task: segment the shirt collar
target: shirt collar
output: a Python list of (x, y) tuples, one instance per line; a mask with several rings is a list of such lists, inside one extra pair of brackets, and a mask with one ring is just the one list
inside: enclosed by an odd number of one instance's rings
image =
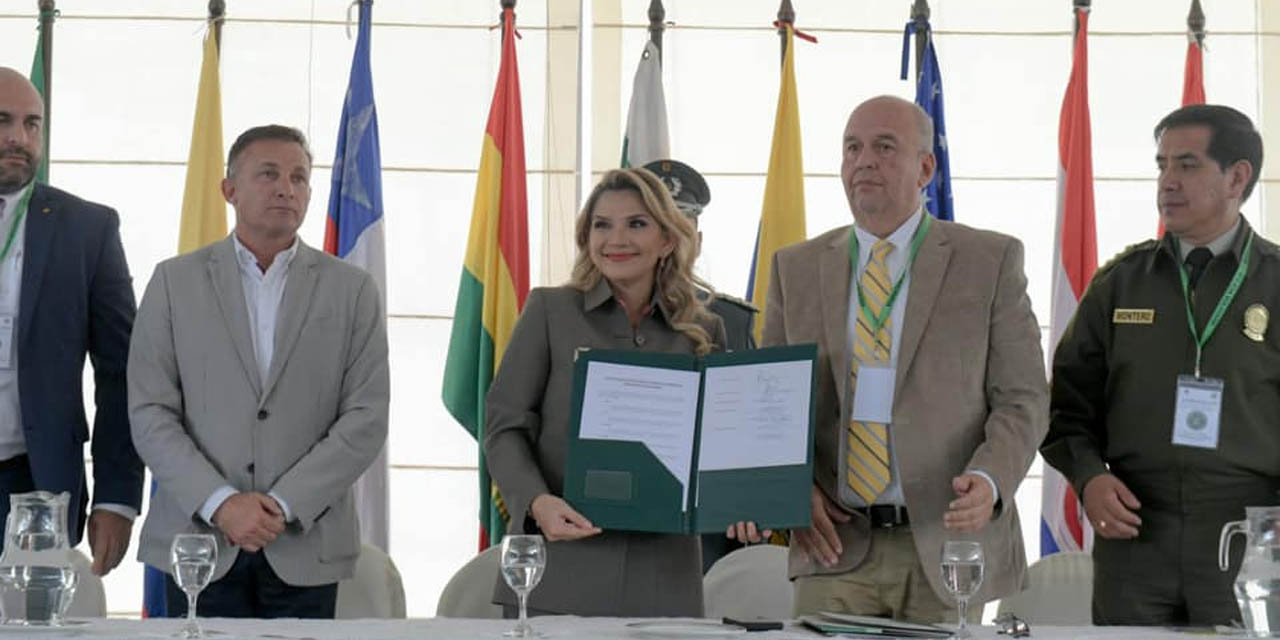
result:
[[(1229, 251), (1233, 251), (1238, 257), (1242, 247), (1242, 239), (1245, 234), (1239, 232), (1243, 226), (1248, 226), (1243, 223), (1243, 215), (1238, 215), (1232, 227), (1207, 244), (1202, 246), (1209, 249), (1211, 253), (1215, 257)], [(1178, 242), (1180, 262), (1185, 262), (1190, 251), (1197, 247), (1188, 243)]]
[[(905, 221), (885, 239), (893, 246), (895, 250), (900, 250), (909, 245), (922, 221), (923, 207), (921, 207), (910, 217)], [(854, 230), (857, 235), (859, 246), (869, 248), (882, 239), (867, 231), (855, 223)]]
[[(252, 268), (259, 273), (263, 273), (259, 267), (257, 257), (239, 239), (233, 231), (232, 235), (237, 258), (242, 266)], [(280, 269), (286, 269), (296, 255), (300, 239), (296, 235), (294, 240), (289, 247), (277, 253), (273, 259), (272, 267), (280, 263)]]
[(5, 202), (3, 208), (0, 212), (0, 220), (9, 220), (11, 215), (15, 213), (18, 204), (29, 190), (33, 189), (34, 184), (34, 179), (26, 185), (15, 192), (11, 193), (0, 194), (0, 198)]
[[(606, 278), (601, 276), (596, 285), (584, 293), (583, 302), (584, 311), (591, 311), (608, 301), (614, 299), (612, 290)], [(650, 313), (655, 309), (662, 311), (663, 317), (670, 317), (660, 298), (656, 294), (656, 288), (650, 303)], [(619, 306), (623, 306), (619, 300)]]

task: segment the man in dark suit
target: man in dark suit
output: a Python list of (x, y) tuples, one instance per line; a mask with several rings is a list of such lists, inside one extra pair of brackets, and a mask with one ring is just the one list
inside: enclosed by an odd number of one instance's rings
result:
[(73, 545), (83, 537), (89, 495), (86, 483), (83, 444), (90, 437), (83, 403), (82, 378), (86, 353), (93, 362), (96, 412), (91, 449), (94, 473), (93, 509), (86, 522), (95, 575), (104, 575), (119, 563), (129, 544), (131, 526), (141, 506), (143, 466), (131, 442), (126, 403), (125, 368), (136, 303), (118, 229), (117, 212), (32, 180), (43, 158), (43, 101), (31, 83), (17, 71), (0, 67), (0, 453), (0, 518), (8, 516), (10, 494), (32, 491), (70, 492), (68, 532)]

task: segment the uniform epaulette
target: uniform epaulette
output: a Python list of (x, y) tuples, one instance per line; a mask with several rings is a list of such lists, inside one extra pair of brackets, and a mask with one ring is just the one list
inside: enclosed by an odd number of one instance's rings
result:
[(1148, 239), (1148, 240), (1130, 245), (1118, 253), (1109, 261), (1097, 269), (1095, 277), (1102, 275), (1130, 257), (1140, 252), (1155, 248), (1159, 245), (1160, 240), (1156, 239)]
[(746, 300), (723, 293), (719, 292), (715, 292), (715, 297), (720, 300), (724, 301), (739, 307), (752, 313), (759, 313), (759, 309)]

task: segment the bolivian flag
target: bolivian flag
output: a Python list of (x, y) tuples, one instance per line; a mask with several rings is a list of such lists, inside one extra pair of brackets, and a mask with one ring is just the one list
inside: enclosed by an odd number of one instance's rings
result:
[[(521, 106), (515, 42), (514, 13), (510, 8), (503, 10), (503, 37), (500, 69), (484, 137), (468, 241), (456, 305), (444, 376), (443, 401), (450, 413), (482, 444), (484, 436), (484, 400), (529, 290), (526, 176)], [(479, 459), (481, 550), (500, 540), (505, 530), (504, 506), (490, 478), (481, 448)]]

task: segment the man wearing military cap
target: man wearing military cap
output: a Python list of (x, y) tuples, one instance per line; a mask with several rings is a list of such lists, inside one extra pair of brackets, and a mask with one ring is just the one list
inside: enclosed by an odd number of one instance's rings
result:
[[(643, 167), (658, 176), (670, 192), (678, 207), (697, 227), (701, 212), (710, 200), (709, 188), (704, 178), (690, 166), (676, 160), (664, 159), (648, 163)], [(699, 289), (699, 297), (706, 303), (709, 310), (722, 318), (726, 330), (728, 351), (736, 351), (756, 348), (753, 331), (754, 317), (758, 310), (748, 302), (719, 292), (714, 294)], [(718, 559), (743, 546), (743, 542), (728, 538), (722, 534), (704, 534), (702, 540), (703, 571), (707, 571)], [(699, 249), (701, 242), (701, 231), (699, 230)]]
[(1155, 127), (1158, 209), (1167, 234), (1129, 248), (1096, 273), (1056, 351), (1053, 364), (1050, 431), (1040, 449), (1047, 462), (1062, 471), (1080, 496), (1095, 532), (1093, 618), (1097, 624), (1200, 626), (1223, 625), (1241, 618), (1232, 587), (1241, 562), (1242, 545), (1233, 546), (1228, 571), (1218, 570), (1217, 541), (1223, 524), (1244, 518), (1244, 506), (1280, 505), (1280, 429), (1275, 428), (1280, 409), (1280, 334), (1268, 329), (1270, 311), (1280, 307), (1280, 247), (1257, 234), (1238, 211), (1260, 177), (1263, 141), (1248, 116), (1223, 105), (1194, 105), (1171, 112)]
[[(678, 207), (697, 227), (701, 212), (710, 200), (710, 193), (706, 181), (698, 172), (688, 165), (673, 159), (663, 159), (647, 163), (644, 168), (656, 174), (667, 187)], [(727, 350), (734, 351), (756, 348), (753, 331), (754, 317), (758, 310), (748, 302), (725, 294), (700, 291), (700, 296), (707, 304), (709, 310), (723, 319), (728, 339)], [(701, 231), (699, 231), (699, 247), (701, 242)]]

